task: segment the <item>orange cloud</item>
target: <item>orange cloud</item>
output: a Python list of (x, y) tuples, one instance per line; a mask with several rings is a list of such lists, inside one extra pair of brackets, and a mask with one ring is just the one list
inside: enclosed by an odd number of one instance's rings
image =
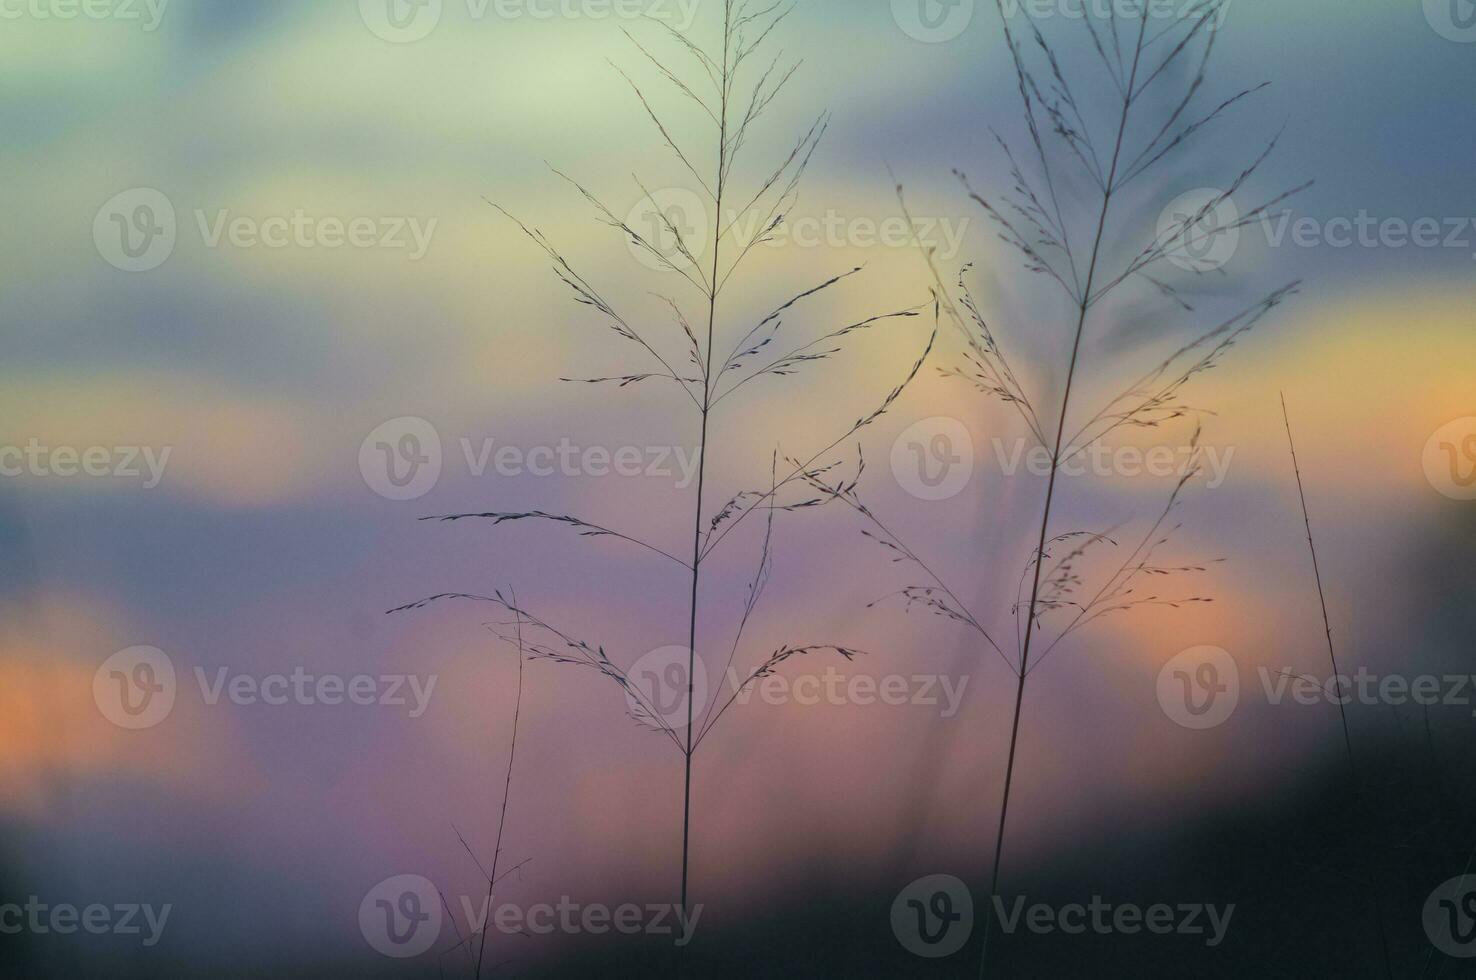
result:
[(166, 723), (148, 731), (126, 731), (109, 723), (93, 700), (93, 677), (98, 665), (120, 645), (117, 618), (98, 604), (80, 597), (53, 595), (23, 606), (11, 606), (0, 619), (0, 674), (6, 681), (0, 688), (0, 809), (30, 817), (45, 817), (66, 799), (66, 789), (80, 781), (102, 779), (132, 781), (190, 795), (221, 796), (228, 786), (215, 775), (239, 756), (218, 729), (209, 728), (182, 702)]

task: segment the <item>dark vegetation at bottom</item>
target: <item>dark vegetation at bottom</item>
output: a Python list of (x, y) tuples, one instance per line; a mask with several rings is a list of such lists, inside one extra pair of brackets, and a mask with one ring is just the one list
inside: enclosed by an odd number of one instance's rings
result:
[[(1386, 977), (1367, 880), (1380, 888), (1395, 979), (1476, 978), (1476, 960), (1452, 960), (1433, 948), (1423, 931), (1422, 908), (1433, 889), (1464, 871), (1476, 846), (1476, 764), (1470, 723), (1427, 733), (1422, 715), (1407, 710), (1387, 738), (1360, 740), (1363, 806), (1356, 801), (1340, 748), (1331, 742), (1325, 757), (1294, 773), (1266, 762), (1291, 789), (1223, 811), (1150, 812), (1125, 832), (1118, 828), (1062, 849), (1051, 862), (1018, 870), (1027, 903), (1089, 903), (1094, 894), (1113, 904), (1235, 903), (1234, 914), (1222, 945), (1207, 949), (1204, 936), (995, 933), (989, 975), (1006, 979)], [(976, 977), (987, 868), (915, 868), (902, 880), (879, 880), (862, 870), (842, 881), (826, 868), (794, 866), (784, 889), (760, 912), (738, 923), (709, 908), (690, 947), (622, 937), (572, 937), (560, 959), (539, 961), (518, 954), (516, 937), (502, 940), (497, 977), (546, 978), (969, 978)], [(0, 936), (0, 977), (391, 977), (440, 977), (432, 956), (401, 962), (325, 948), (317, 961), (272, 967), (269, 948), (260, 961), (178, 963), (165, 952), (132, 950), (98, 972), (60, 937)], [(976, 903), (971, 943), (952, 957), (927, 961), (904, 950), (891, 933), (891, 900), (914, 876), (935, 872), (955, 873), (969, 881)], [(27, 893), (11, 869), (0, 868), (5, 895)], [(463, 963), (447, 958), (444, 976), (454, 979), (467, 972)]]
[[(1425, 935), (1421, 912), (1433, 889), (1464, 871), (1476, 846), (1476, 758), (1467, 749), (1472, 733), (1468, 726), (1458, 739), (1427, 739), (1421, 717), (1411, 714), (1387, 741), (1363, 746), (1365, 782), (1362, 807), (1348, 785), (1340, 752), (1329, 749), (1320, 774), (1293, 773), (1295, 789), (1270, 800), (1217, 814), (1202, 812), (1144, 814), (1142, 825), (1129, 839), (1098, 838), (1064, 850), (1052, 863), (1021, 873), (1028, 903), (1088, 903), (1095, 893), (1113, 904), (1235, 903), (1235, 911), (1222, 945), (1207, 949), (1204, 936), (1015, 934), (1001, 937), (991, 957), (990, 976), (1005, 978), (1232, 978), (1385, 977), (1368, 880), (1381, 891), (1394, 978), (1476, 978), (1476, 960), (1455, 960), (1435, 950)], [(907, 882), (824, 882), (796, 868), (790, 894), (739, 928), (701, 933), (692, 947), (602, 945), (520, 975), (544, 978), (607, 977), (977, 977), (983, 868), (968, 875), (975, 900), (975, 936), (961, 952), (942, 960), (922, 960), (903, 949), (892, 936), (888, 915), (893, 897)]]

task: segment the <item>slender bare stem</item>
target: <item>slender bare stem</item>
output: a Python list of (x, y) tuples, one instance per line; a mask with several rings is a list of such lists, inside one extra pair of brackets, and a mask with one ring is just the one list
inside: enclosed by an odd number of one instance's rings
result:
[[(1310, 516), (1284, 392), (1281, 401), (1289, 448), (1292, 460), (1321, 609), (1330, 663), (1335, 685), (1340, 675), (1336, 651), (1317, 550), (1310, 522)], [(1347, 763), (1359, 808), (1365, 812), (1362, 784), (1356, 767), (1345, 698), (1337, 698)], [(1370, 886), (1386, 974), (1391, 979), (1393, 975), (1379, 888), (1376, 881)]]
[[(493, 893), (497, 880), (497, 866), (501, 851), (510, 794), (510, 787), (516, 753), (517, 736), (523, 690), (524, 666), (524, 651), (522, 633), (522, 614), (514, 608), (518, 671), (518, 678), (506, 776), (498, 828), (490, 870), (487, 875), (488, 881), (487, 905), (477, 957), (475, 978), (480, 980), (489, 928)], [(516, 605), (516, 594), (510, 590), (511, 599)]]

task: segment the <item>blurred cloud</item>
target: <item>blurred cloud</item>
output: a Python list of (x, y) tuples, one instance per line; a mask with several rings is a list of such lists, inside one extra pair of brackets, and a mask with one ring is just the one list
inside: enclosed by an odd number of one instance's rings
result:
[(93, 698), (93, 676), (105, 659), (123, 643), (125, 617), (98, 600), (54, 592), (6, 602), (0, 624), (0, 671), (7, 680), (0, 690), (0, 804), (9, 816), (41, 820), (65, 820), (76, 790), (92, 783), (123, 783), (146, 787), (148, 792), (186, 800), (224, 800), (250, 779), (236, 750), (230, 729), (208, 723), (200, 712), (187, 707), (170, 717), (167, 730), (130, 733), (109, 722)]

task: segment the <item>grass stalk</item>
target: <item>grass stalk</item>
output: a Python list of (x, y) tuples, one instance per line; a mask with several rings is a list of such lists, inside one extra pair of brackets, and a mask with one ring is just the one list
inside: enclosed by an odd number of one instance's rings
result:
[[(1077, 409), (1086, 332), (1107, 329), (1097, 308), (1108, 297), (1135, 286), (1140, 310), (1165, 299), (1170, 306), (1152, 315), (1168, 325), (1197, 311), (1184, 288), (1153, 269), (1171, 258), (1196, 276), (1222, 269), (1182, 263), (1195, 245), (1245, 226), (1311, 184), (1305, 184), (1254, 207), (1220, 208), (1241, 193), (1277, 145), (1275, 139), (1223, 189), (1189, 214), (1166, 214), (1151, 240), (1108, 269), (1115, 203), (1125, 191), (1266, 85), (1248, 87), (1205, 108), (1196, 108), (1228, 0), (1194, 0), (1150, 36), (1148, 3), (1114, 5), (1100, 17), (1084, 10), (1080, 18), (1103, 78), (1081, 99), (1066, 62), (1032, 16), (1018, 32), (1003, 0), (996, 0), (1033, 153), (1034, 174), (1002, 136), (994, 135), (1008, 164), (1010, 187), (997, 198), (976, 191), (962, 171), (954, 173), (1031, 274), (1040, 275), (1069, 298), (1074, 321), (1053, 436), (966, 282), (967, 264), (954, 290), (945, 280), (933, 250), (919, 244), (941, 306), (966, 343), (963, 366), (941, 370), (1014, 410), (1050, 461), (1037, 533), (1012, 606), (1017, 636), (1013, 706), (988, 896), (991, 903), (999, 894), (1008, 819), (1016, 780), (1028, 676), (1069, 636), (1101, 617), (1148, 606), (1179, 607), (1213, 600), (1204, 596), (1172, 597), (1139, 592), (1140, 583), (1207, 571), (1204, 565), (1163, 565), (1155, 555), (1183, 525), (1168, 523), (1187, 485), (1200, 473), (1201, 410), (1185, 401), (1183, 391), (1193, 378), (1216, 367), (1226, 353), (1299, 287), (1296, 282), (1272, 292), (1180, 347), (1089, 415)], [(1164, 509), (1145, 536), (1094, 592), (1086, 588), (1088, 553), (1118, 545), (1111, 531), (1053, 531), (1064, 469), (1078, 456), (1119, 430), (1156, 429), (1182, 420), (1196, 420), (1190, 460)], [(963, 607), (911, 549), (883, 537), (901, 561), (910, 561), (937, 584), (909, 586), (896, 594), (945, 618), (970, 625), (998, 651), (978, 616)], [(1098, 205), (1074, 221), (1064, 178), (1068, 170)], [(988, 974), (993, 913), (987, 914), (977, 973)], [(1100, 149), (1092, 120), (1098, 105), (1110, 119)], [(1069, 620), (1038, 641), (1047, 621), (1060, 612)], [(1079, 254), (1073, 239), (1091, 242), (1090, 252)], [(897, 192), (904, 214), (911, 218), (900, 184)]]
[[(847, 337), (896, 321), (924, 315), (922, 306), (866, 317), (789, 348), (785, 321), (801, 316), (796, 307), (863, 271), (855, 267), (797, 293), (741, 336), (723, 359), (714, 355), (729, 304), (719, 302), (738, 268), (757, 246), (772, 241), (797, 202), (799, 185), (829, 124), (823, 112), (767, 177), (735, 192), (735, 161), (747, 146), (753, 127), (795, 75), (800, 63), (783, 66), (784, 54), (760, 62), (755, 56), (794, 9), (786, 0), (722, 0), (722, 43), (711, 50), (661, 20), (653, 20), (696, 66), (693, 85), (627, 32), (626, 36), (686, 105), (695, 104), (716, 136), (715, 176), (703, 176), (703, 155), (683, 147), (648, 95), (627, 72), (617, 68), (668, 148), (704, 192), (713, 217), (710, 260), (698, 262), (701, 246), (685, 237), (682, 222), (665, 213), (637, 177), (636, 184), (656, 210), (654, 231), (634, 228), (576, 180), (558, 171), (638, 255), (698, 293), (707, 329), (693, 329), (677, 298), (654, 294), (674, 316), (686, 349), (684, 362), (650, 340), (571, 264), (542, 232), (493, 204), (550, 258), (557, 279), (624, 341), (636, 344), (653, 365), (608, 377), (562, 379), (584, 384), (676, 388), (695, 410), (697, 467), (690, 561), (677, 557), (679, 547), (660, 547), (598, 521), (538, 510), (452, 514), (422, 519), (449, 523), (482, 519), (496, 526), (516, 522), (551, 524), (575, 530), (580, 536), (630, 544), (685, 569), (686, 696), (685, 719), (663, 717), (653, 692), (646, 692), (601, 645), (588, 643), (531, 613), (510, 594), (443, 593), (391, 610), (402, 613), (446, 600), (486, 602), (500, 606), (544, 640), (528, 644), (529, 657), (593, 669), (620, 687), (634, 720), (660, 731), (682, 756), (683, 777), (679, 909), (689, 913), (694, 835), (693, 788), (697, 750), (738, 696), (794, 657), (830, 652), (850, 661), (860, 652), (836, 644), (783, 645), (758, 664), (715, 714), (710, 704), (699, 721), (695, 681), (705, 648), (704, 569), (721, 543), (756, 510), (769, 516), (758, 567), (733, 644), (732, 662), (768, 575), (774, 513), (806, 509), (812, 502), (783, 496), (837, 465), (829, 459), (839, 447), (888, 412), (919, 373), (936, 339), (936, 326), (906, 378), (840, 436), (806, 458), (783, 456), (787, 471), (779, 471), (777, 450), (766, 489), (740, 491), (714, 513), (710, 459), (718, 408), (731, 409), (730, 395), (758, 391), (755, 381), (788, 377), (844, 351)], [(750, 241), (738, 238), (747, 227), (760, 229)]]
[[(1310, 513), (1285, 396), (1282, 392), (1281, 404), (1290, 452), (1321, 611), (1328, 654), (1334, 684), (1341, 677), (1318, 553), (1310, 521)], [(1363, 784), (1356, 764), (1346, 703), (1347, 698), (1337, 698), (1347, 766), (1354, 793), (1355, 806), (1366, 814), (1371, 812), (1367, 806)], [(1365, 884), (1369, 891), (1377, 928), (1386, 977), (1393, 978), (1392, 962), (1384, 920), (1383, 904), (1375, 870), (1374, 878)]]
[[(1086, 275), (1085, 286), (1080, 295), (1070, 363), (1067, 371), (1050, 462), (1046, 495), (1042, 511), (1031, 592), (1025, 620), (1026, 628), (1015, 695), (1012, 724), (992, 868), (989, 901), (993, 902), (998, 892), (1006, 825), (1018, 746), (1023, 703), (1033, 637), (1036, 633), (1041, 581), (1058, 478), (1062, 461), (1063, 443), (1088, 315), (1110, 209), (1132, 106), (1146, 33), (1147, 19), (1143, 16), (1115, 140), (1115, 145)], [(987, 915), (980, 960), (979, 977), (986, 976), (992, 915)]]
[[(512, 777), (516, 755), (518, 730), (520, 718), (524, 679), (524, 649), (521, 614), (515, 612), (515, 640), (517, 652), (518, 673), (512, 725), (503, 794), (491, 866), (488, 873), (487, 916), (490, 920), (493, 894), (498, 879), (497, 873), (506, 823)], [(475, 971), (476, 980), (481, 980), (488, 933), (491, 921), (483, 921)]]
[(687, 689), (684, 758), (683, 814), (680, 907), (685, 915), (691, 911), (688, 903), (694, 710), (700, 573), (705, 519), (704, 499), (709, 438), (709, 421), (712, 410), (712, 364), (718, 303), (720, 259), (723, 234), (722, 219), (727, 170), (726, 166), (731, 25), (732, 7), (726, 5), (724, 13), (723, 47), (719, 120), (719, 153), (714, 195), (716, 218), (713, 225), (711, 274), (709, 278), (707, 330), (704, 361), (694, 524), (692, 537), (691, 590), (689, 609)]

